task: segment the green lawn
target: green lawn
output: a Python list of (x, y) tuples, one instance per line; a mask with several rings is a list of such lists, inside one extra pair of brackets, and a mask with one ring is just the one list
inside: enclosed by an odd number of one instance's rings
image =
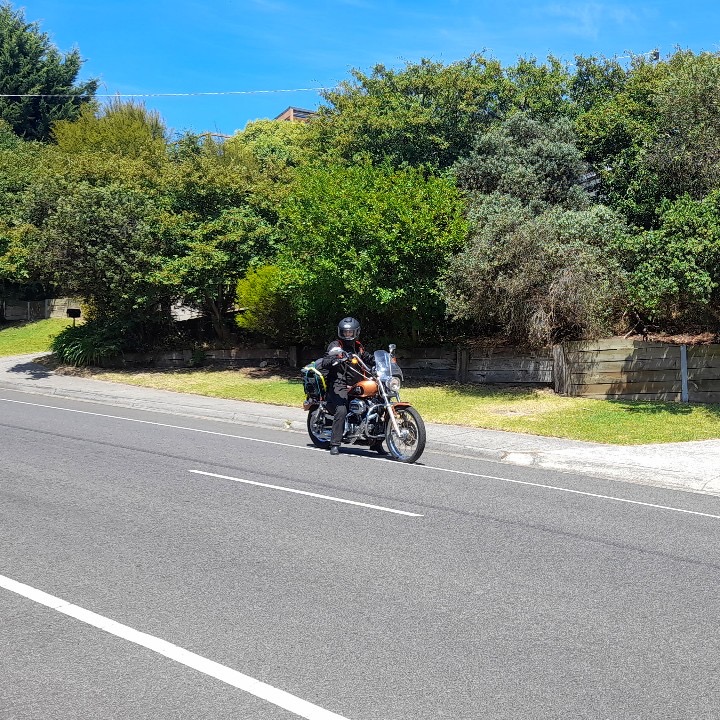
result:
[[(426, 421), (625, 445), (672, 442), (720, 438), (720, 405), (694, 405), (675, 403), (606, 401), (558, 396), (548, 389), (503, 389), (465, 385), (416, 385), (402, 389), (402, 397), (416, 406)], [(304, 398), (300, 378), (283, 377), (266, 370), (222, 370), (202, 368), (183, 370), (160, 370), (144, 372), (93, 371), (92, 376), (99, 379), (224, 398), (276, 404), (300, 406)]]
[(405, 393), (406, 398), (416, 404), (430, 421), (534, 434), (625, 445), (674, 442), (720, 438), (720, 405), (708, 405), (661, 402), (638, 402), (590, 399), (558, 396), (550, 390), (502, 390), (473, 386), (409, 388)]
[(53, 337), (70, 324), (72, 324), (72, 320), (63, 318), (59, 319), (54, 318), (32, 322), (18, 323), (0, 323), (0, 356), (6, 356), (48, 351)]

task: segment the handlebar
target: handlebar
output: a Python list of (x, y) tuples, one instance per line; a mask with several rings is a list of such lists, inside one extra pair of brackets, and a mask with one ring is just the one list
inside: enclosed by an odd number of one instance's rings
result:
[(365, 363), (360, 356), (354, 353), (349, 353), (343, 350), (339, 350), (339, 352), (333, 353), (338, 358), (331, 365), (336, 365), (341, 362), (350, 362), (354, 364), (359, 364), (366, 372), (373, 373), (372, 368)]
[(347, 362), (348, 360), (352, 363), (358, 363), (362, 368), (371, 373), (373, 372), (371, 367), (370, 367), (364, 362), (360, 356), (354, 353), (345, 353), (346, 358), (345, 359)]

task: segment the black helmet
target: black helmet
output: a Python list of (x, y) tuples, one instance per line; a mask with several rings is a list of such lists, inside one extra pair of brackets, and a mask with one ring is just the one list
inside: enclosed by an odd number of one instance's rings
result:
[(337, 331), (339, 339), (346, 342), (357, 339), (359, 336), (361, 327), (359, 321), (352, 317), (345, 317), (339, 322)]

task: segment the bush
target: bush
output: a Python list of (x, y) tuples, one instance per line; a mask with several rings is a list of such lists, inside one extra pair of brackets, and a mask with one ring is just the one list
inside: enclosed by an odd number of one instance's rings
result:
[(509, 195), (540, 212), (550, 205), (561, 205), (568, 209), (580, 209), (589, 205), (589, 197), (580, 185), (580, 181), (587, 168), (575, 143), (574, 129), (570, 120), (561, 118), (548, 122), (540, 122), (523, 113), (518, 113), (477, 136), (472, 153), (454, 165), (459, 187), (470, 193), (485, 195), (496, 193)]
[(99, 365), (102, 360), (118, 355), (121, 351), (121, 341), (118, 335), (117, 329), (96, 323), (90, 322), (84, 325), (70, 326), (59, 333), (53, 340), (51, 346), (52, 351), (60, 362), (76, 366)]
[(617, 254), (628, 273), (630, 302), (638, 314), (653, 323), (666, 329), (680, 328), (696, 324), (717, 326), (720, 316), (718, 309), (720, 305), (720, 191), (715, 191), (699, 202), (685, 196), (662, 207), (659, 229), (621, 237), (616, 244)]
[(596, 206), (588, 210), (570, 211), (554, 208), (536, 216), (517, 199), (499, 195), (490, 195), (476, 207), (472, 216), (475, 232), (465, 249), (455, 257), (444, 279), (448, 312), (453, 319), (471, 321), (477, 331), (486, 333), (501, 332), (517, 341), (541, 346), (567, 339), (597, 337), (610, 331), (624, 296), (624, 278), (621, 269), (609, 251), (612, 239), (625, 228), (617, 215), (604, 206)]
[(280, 289), (297, 317), (299, 341), (315, 341), (333, 336), (338, 319), (348, 315), (358, 317), (369, 333), (419, 341), (437, 337), (445, 331), (444, 304), (438, 285), (439, 274), (466, 237), (467, 226), (463, 216), (464, 204), (452, 178), (433, 174), (421, 169), (394, 170), (386, 166), (363, 165), (351, 167), (332, 166), (306, 169), (299, 178), (291, 196), (280, 209), (281, 229), (287, 237), (276, 260), (284, 278)]
[(284, 280), (281, 270), (276, 266), (268, 265), (249, 270), (237, 286), (237, 301), (242, 311), (236, 318), (236, 322), (239, 327), (272, 339), (293, 337), (296, 330), (293, 326), (293, 311), (282, 292)]

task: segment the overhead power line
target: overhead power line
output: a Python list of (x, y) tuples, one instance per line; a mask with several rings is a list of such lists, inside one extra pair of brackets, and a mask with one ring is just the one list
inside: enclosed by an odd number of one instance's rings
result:
[[(224, 91), (210, 92), (206, 91), (200, 92), (154, 93), (118, 93), (94, 94), (93, 97), (120, 98), (179, 97), (202, 96), (243, 95), (300, 92), (316, 92), (336, 89), (337, 86), (329, 87), (257, 90)], [(0, 97), (11, 98), (11, 97), (24, 98), (67, 98), (78, 97), (78, 94), (57, 94), (29, 93), (25, 94), (17, 93), (0, 94)]]

